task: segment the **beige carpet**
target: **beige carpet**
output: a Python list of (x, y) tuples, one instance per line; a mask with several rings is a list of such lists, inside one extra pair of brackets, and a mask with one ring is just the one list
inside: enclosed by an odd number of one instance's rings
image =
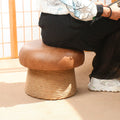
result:
[[(70, 98), (64, 99), (65, 100), (50, 101), (33, 98), (29, 96), (24, 93), (24, 87), (26, 75), (26, 69), (23, 70), (23, 69), (19, 64), (17, 59), (17, 62), (13, 60), (13, 65), (9, 67), (9, 71), (8, 72), (5, 68), (1, 68), (2, 66), (0, 65), (0, 116), (0, 120), (120, 120), (120, 93), (97, 92), (92, 92), (87, 89), (87, 85), (89, 81), (89, 77), (88, 76), (90, 73), (92, 69), (92, 65), (91, 64), (94, 54), (95, 53), (86, 52), (86, 56), (85, 57), (86, 59), (84, 64), (80, 67), (76, 68), (76, 73), (77, 85), (78, 91), (76, 95)], [(2, 65), (7, 63), (6, 62), (7, 61), (2, 61)], [(17, 68), (12, 67), (15, 65)], [(10, 71), (10, 68), (12, 68), (12, 71)], [(10, 64), (11, 64), (11, 62), (7, 62)]]

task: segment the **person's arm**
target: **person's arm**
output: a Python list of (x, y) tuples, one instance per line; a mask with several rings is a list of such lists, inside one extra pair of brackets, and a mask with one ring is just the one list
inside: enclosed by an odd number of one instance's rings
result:
[(93, 2), (89, 0), (60, 0), (61, 2), (65, 4), (70, 13), (74, 18), (79, 19), (85, 21), (91, 20), (95, 17), (99, 17), (101, 16), (105, 17), (109, 17), (110, 19), (117, 20), (120, 18), (120, 8), (119, 8), (116, 6), (115, 5), (111, 6), (110, 5), (111, 9), (109, 8), (105, 5), (99, 2)]
[(103, 12), (103, 6), (101, 5), (97, 5), (93, 2), (89, 0), (60, 0), (61, 2), (65, 4), (71, 15), (77, 19), (83, 20), (86, 21), (94, 19), (92, 18), (96, 16), (101, 16), (101, 15)]

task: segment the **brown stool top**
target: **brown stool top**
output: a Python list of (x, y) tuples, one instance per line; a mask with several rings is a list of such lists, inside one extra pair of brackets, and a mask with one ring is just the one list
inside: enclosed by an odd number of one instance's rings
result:
[(84, 54), (83, 52), (69, 49), (58, 48), (45, 45), (42, 41), (43, 40), (34, 40), (30, 42), (29, 42), (22, 47), (19, 53), (19, 60), (22, 65), (29, 68), (29, 69), (42, 70), (66, 70), (71, 69), (80, 65), (83, 64), (84, 60)]

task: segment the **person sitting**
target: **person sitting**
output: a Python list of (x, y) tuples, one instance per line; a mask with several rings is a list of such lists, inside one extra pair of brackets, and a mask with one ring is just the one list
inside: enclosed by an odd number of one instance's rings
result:
[(73, 49), (81, 51), (91, 51), (95, 52), (95, 56), (93, 60), (93, 69), (90, 75), (90, 81), (88, 85), (88, 89), (95, 91), (107, 91), (116, 92), (120, 91), (120, 36), (120, 9), (117, 5), (117, 3), (113, 4), (114, 5), (109, 6), (100, 2), (95, 2), (88, 0), (38, 0), (39, 3), (37, 3), (40, 9), (41, 13), (39, 21), (39, 25), (41, 29), (41, 33), (43, 42), (47, 45), (57, 47), (64, 48)]

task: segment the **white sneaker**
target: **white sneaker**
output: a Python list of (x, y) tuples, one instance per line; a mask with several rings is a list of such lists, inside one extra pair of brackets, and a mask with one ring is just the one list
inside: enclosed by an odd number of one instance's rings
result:
[(115, 92), (120, 92), (120, 80), (118, 79), (112, 79), (108, 80), (104, 79), (100, 79), (94, 78), (92, 76), (91, 80), (88, 85), (88, 89), (94, 91), (100, 91)]

